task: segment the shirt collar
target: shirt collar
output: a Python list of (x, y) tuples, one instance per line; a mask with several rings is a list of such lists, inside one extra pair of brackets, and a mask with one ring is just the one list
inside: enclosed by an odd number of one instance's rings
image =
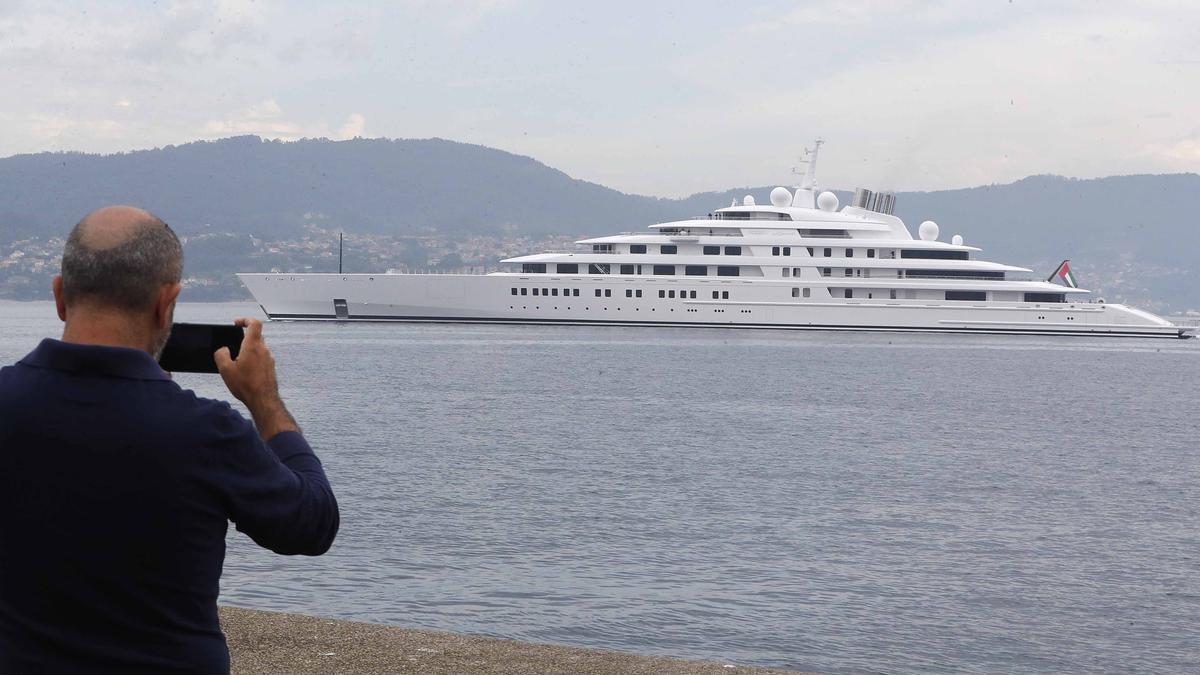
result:
[(131, 348), (72, 343), (45, 337), (36, 349), (19, 362), (28, 366), (81, 373), (106, 375), (130, 379), (151, 380), (170, 380), (169, 376), (148, 353), (142, 350)]

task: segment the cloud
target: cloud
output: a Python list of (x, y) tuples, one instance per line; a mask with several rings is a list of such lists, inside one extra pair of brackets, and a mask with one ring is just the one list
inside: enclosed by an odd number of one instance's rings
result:
[(339, 139), (348, 139), (358, 137), (364, 136), (365, 118), (361, 113), (352, 113), (344, 124), (340, 128), (336, 136)]
[(267, 98), (250, 105), (223, 119), (214, 119), (204, 122), (200, 131), (201, 136), (207, 138), (217, 138), (235, 135), (256, 135), (266, 138), (285, 140), (296, 140), (302, 138), (332, 137), (336, 139), (346, 139), (364, 136), (365, 118), (361, 113), (352, 113), (336, 131), (331, 133), (330, 125), (324, 121), (300, 121), (289, 119), (275, 98)]
[(1191, 137), (1164, 144), (1152, 144), (1147, 147), (1147, 154), (1174, 165), (1185, 171), (1195, 171), (1200, 168), (1200, 137)]

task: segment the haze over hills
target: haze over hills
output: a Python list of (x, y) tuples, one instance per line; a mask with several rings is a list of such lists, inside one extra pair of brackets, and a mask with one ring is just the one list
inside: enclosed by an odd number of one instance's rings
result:
[[(707, 193), (676, 200), (626, 194), (571, 177), (532, 159), (489, 148), (441, 140), (309, 140), (286, 143), (246, 136), (114, 155), (47, 153), (0, 158), (0, 297), (45, 297), (45, 278), (56, 270), (52, 237), (61, 237), (82, 214), (103, 203), (135, 203), (155, 211), (187, 238), (188, 273), (200, 280), (187, 291), (191, 300), (245, 296), (231, 272), (267, 269), (336, 269), (336, 248), (329, 248), (330, 233), (342, 230), (375, 248), (369, 257), (363, 242), (355, 250), (357, 269), (402, 266), (488, 264), (503, 256), (525, 252), (516, 247), (558, 236), (598, 235), (641, 229), (652, 223), (707, 213), (749, 193), (764, 203), (772, 185)], [(896, 211), (912, 229), (923, 219), (938, 221), (945, 239), (956, 233), (984, 249), (983, 258), (1024, 265), (1046, 274), (1061, 258), (1071, 258), (1084, 284), (1113, 301), (1123, 299), (1158, 311), (1200, 309), (1200, 276), (1195, 253), (1200, 247), (1193, 197), (1200, 193), (1200, 176), (1193, 174), (1112, 177), (1087, 181), (1039, 175), (1010, 184), (934, 192), (900, 193)], [(844, 204), (850, 193), (838, 191)]]

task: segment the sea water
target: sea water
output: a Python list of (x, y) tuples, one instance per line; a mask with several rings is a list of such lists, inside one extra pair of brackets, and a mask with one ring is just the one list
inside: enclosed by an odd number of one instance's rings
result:
[[(828, 672), (1200, 672), (1200, 454), (1197, 447), (1200, 341), (635, 328), (305, 323), (269, 323), (264, 332), (276, 357), (283, 396), (324, 462), (342, 507), (342, 529), (331, 553), (319, 558), (277, 557), (231, 531), (220, 600), (230, 604), (536, 641)], [(0, 362), (10, 363), (62, 329), (49, 303), (0, 303)], [(222, 321), (259, 311), (252, 304), (181, 305), (178, 320)], [(178, 375), (180, 384), (207, 396), (228, 398), (217, 375)]]

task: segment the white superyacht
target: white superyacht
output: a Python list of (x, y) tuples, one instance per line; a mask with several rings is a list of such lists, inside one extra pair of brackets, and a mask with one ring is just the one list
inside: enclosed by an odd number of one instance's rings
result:
[(976, 259), (979, 248), (964, 244), (960, 236), (939, 242), (939, 226), (928, 220), (919, 225), (916, 239), (893, 212), (895, 195), (858, 189), (852, 205), (841, 208), (833, 192), (817, 192), (814, 172), (820, 141), (810, 150), (802, 182), (796, 189), (774, 188), (768, 205), (758, 205), (751, 197), (703, 217), (652, 225), (649, 232), (582, 239), (579, 250), (533, 254), (504, 260), (513, 270), (482, 275), (420, 274), (246, 273), (238, 275), (271, 320), (292, 320), (530, 323), (834, 330), (862, 330), (1186, 338), (1195, 332), (1135, 307), (1085, 299), (1090, 292), (1078, 287), (1065, 261), (1056, 272), (1061, 284), (1029, 277), (1030, 269)]

